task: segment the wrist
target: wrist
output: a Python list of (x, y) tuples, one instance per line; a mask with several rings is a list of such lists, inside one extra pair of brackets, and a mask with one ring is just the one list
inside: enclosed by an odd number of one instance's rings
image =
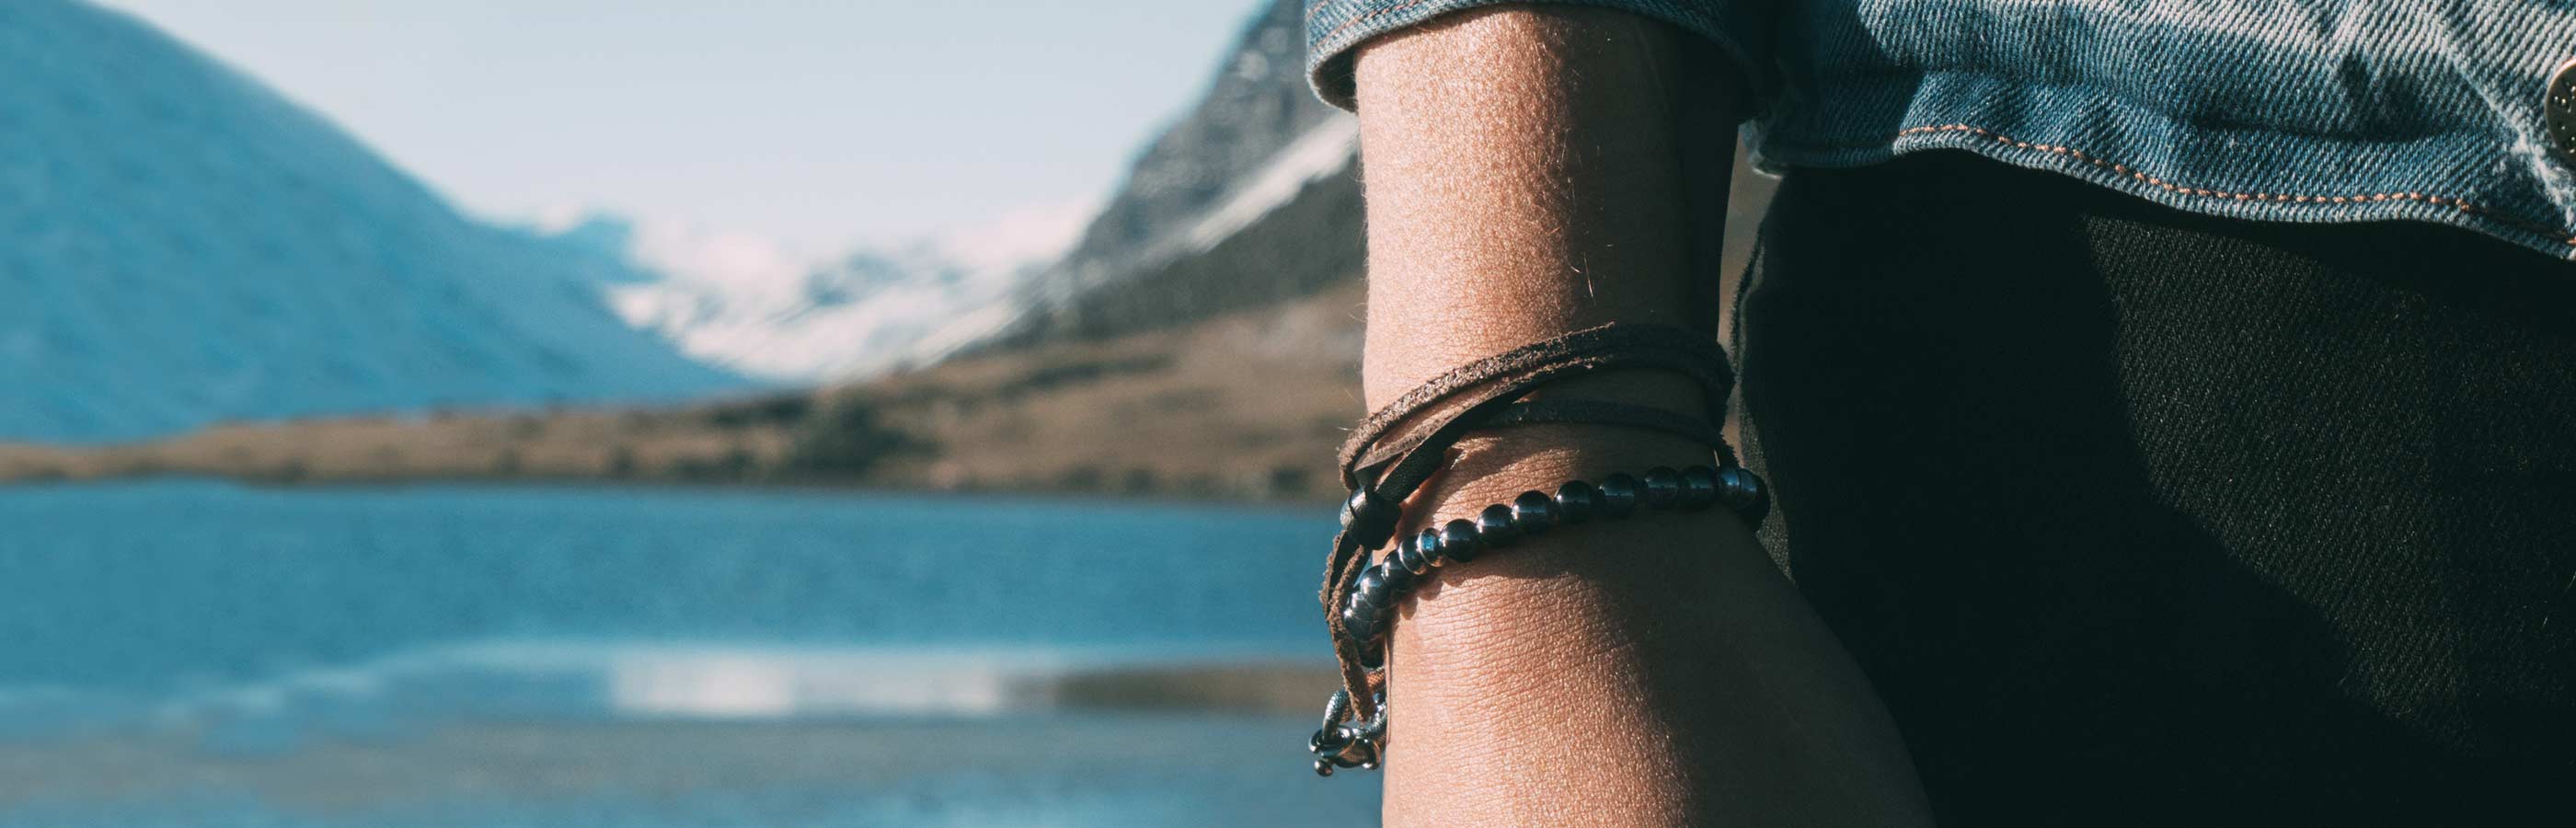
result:
[[(1762, 627), (1728, 620), (1743, 607), (1778, 606), (1786, 589), (1736, 517), (1721, 507), (1694, 512), (1641, 509), (1633, 517), (1561, 527), (1441, 569), (1396, 611), (1389, 644), (1390, 704), (1402, 722), (1389, 750), (1390, 785), (1416, 785), (1415, 774), (1444, 779), (1506, 779), (1537, 786), (1573, 785), (1642, 807), (1690, 809), (1706, 773), (1704, 746), (1714, 744), (1704, 690), (1742, 683), (1714, 673), (1735, 662), (1711, 646), (1733, 633)], [(1524, 490), (1551, 490), (1566, 478), (1602, 479), (1601, 468), (1636, 472), (1677, 462), (1616, 433), (1591, 439), (1579, 433), (1527, 440), (1546, 447), (1526, 452), (1499, 447), (1489, 456), (1509, 458), (1501, 472), (1441, 489), (1437, 519), (1463, 516)], [(1534, 790), (1464, 798), (1471, 802), (1544, 802)], [(1483, 815), (1462, 823), (1554, 821), (1524, 813)], [(1691, 823), (1677, 813), (1663, 824)]]

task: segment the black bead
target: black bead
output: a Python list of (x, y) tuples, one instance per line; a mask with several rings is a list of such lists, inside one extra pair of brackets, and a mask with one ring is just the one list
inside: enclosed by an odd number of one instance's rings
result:
[(1749, 523), (1760, 523), (1767, 515), (1770, 505), (1767, 487), (1760, 477), (1739, 466), (1730, 466), (1717, 472), (1722, 500)]
[(1518, 496), (1513, 502), (1512, 507), (1515, 522), (1522, 533), (1529, 535), (1540, 534), (1553, 527), (1557, 521), (1557, 511), (1553, 499), (1543, 492), (1527, 491)]
[(1371, 567), (1362, 574), (1355, 585), (1351, 594), (1372, 606), (1383, 609), (1393, 604), (1392, 595), (1388, 588), (1385, 570), (1377, 567)]
[(1418, 535), (1406, 538), (1389, 559), (1395, 561), (1397, 566), (1414, 576), (1426, 575), (1434, 565), (1434, 556), (1428, 553), (1424, 547), (1424, 541), (1429, 541), (1436, 549), (1437, 537), (1435, 532), (1427, 531)]
[(1717, 470), (1704, 466), (1691, 466), (1681, 471), (1682, 495), (1682, 508), (1689, 511), (1701, 511), (1720, 502), (1721, 490)]
[(1721, 496), (1730, 508), (1740, 508), (1751, 501), (1755, 484), (1753, 475), (1742, 467), (1731, 466), (1717, 473), (1721, 491)]
[(1668, 467), (1655, 467), (1644, 473), (1644, 503), (1651, 508), (1660, 509), (1673, 508), (1681, 504), (1681, 482), (1678, 472)]
[(1426, 563), (1426, 569), (1447, 564), (1449, 560), (1443, 551), (1444, 545), (1441, 532), (1435, 528), (1426, 528), (1416, 536), (1414, 546), (1419, 550)]
[(1365, 599), (1355, 594), (1345, 607), (1346, 611), (1364, 615), (1372, 621), (1372, 629), (1383, 629), (1383, 623), (1392, 613), (1387, 605), (1377, 603), (1374, 599)]
[(1554, 497), (1560, 522), (1569, 525), (1584, 523), (1594, 514), (1599, 493), (1590, 484), (1577, 480), (1566, 483), (1559, 487)]
[(1393, 557), (1382, 560), (1372, 569), (1382, 572), (1390, 601), (1399, 601), (1411, 588), (1416, 576), (1405, 568)]
[(1363, 604), (1354, 603), (1343, 608), (1341, 615), (1344, 631), (1354, 640), (1364, 644), (1375, 638), (1379, 628), (1379, 617), (1374, 609)]
[(1347, 500), (1341, 518), (1342, 526), (1358, 540), (1362, 549), (1373, 549), (1384, 545), (1393, 533), (1398, 517), (1398, 508), (1377, 495), (1371, 488), (1362, 487)]
[(1495, 504), (1485, 508), (1477, 517), (1477, 527), (1488, 548), (1502, 548), (1518, 540), (1522, 533), (1515, 524), (1512, 509), (1507, 505)]
[(1440, 536), (1442, 556), (1445, 560), (1461, 563), (1473, 561), (1483, 549), (1484, 543), (1474, 522), (1464, 519), (1455, 519), (1443, 525)]
[(1641, 486), (1635, 477), (1622, 473), (1616, 473), (1605, 478), (1599, 489), (1602, 496), (1602, 514), (1616, 518), (1624, 518), (1633, 513), (1642, 499)]

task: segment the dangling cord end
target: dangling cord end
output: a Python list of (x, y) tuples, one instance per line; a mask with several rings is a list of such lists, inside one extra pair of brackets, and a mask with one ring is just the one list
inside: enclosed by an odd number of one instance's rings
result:
[(1355, 768), (1375, 771), (1381, 764), (1381, 747), (1386, 731), (1387, 711), (1383, 693), (1375, 694), (1376, 712), (1368, 722), (1346, 725), (1342, 719), (1350, 707), (1350, 694), (1345, 690), (1339, 690), (1329, 700), (1326, 714), (1320, 727), (1310, 738), (1309, 750), (1317, 756), (1313, 766), (1319, 777), (1331, 777), (1336, 769)]

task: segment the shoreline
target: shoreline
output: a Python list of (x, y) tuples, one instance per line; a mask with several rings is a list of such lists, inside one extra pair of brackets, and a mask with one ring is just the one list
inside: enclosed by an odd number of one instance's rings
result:
[(1016, 488), (924, 488), (878, 483), (763, 481), (730, 482), (563, 477), (388, 476), (289, 481), (214, 473), (158, 473), (78, 477), (0, 476), (0, 492), (16, 489), (160, 484), (217, 484), (255, 491), (296, 492), (389, 492), (410, 489), (521, 489), (535, 491), (631, 491), (640, 493), (771, 494), (803, 494), (932, 499), (1005, 499), (1052, 503), (1086, 503), (1273, 509), (1336, 506), (1335, 498), (1318, 496), (1274, 497), (1240, 496), (1227, 493), (1093, 491), (1040, 487)]

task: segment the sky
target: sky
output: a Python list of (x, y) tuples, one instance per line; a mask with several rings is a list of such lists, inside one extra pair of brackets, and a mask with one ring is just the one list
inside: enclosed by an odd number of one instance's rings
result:
[(591, 210), (816, 255), (937, 235), (998, 239), (1068, 223), (1105, 197), (1145, 138), (1197, 97), (1259, 0), (1127, 0), (1087, 3), (997, 0), (99, 0), (137, 15), (321, 112), (474, 215), (510, 223), (558, 223)]

